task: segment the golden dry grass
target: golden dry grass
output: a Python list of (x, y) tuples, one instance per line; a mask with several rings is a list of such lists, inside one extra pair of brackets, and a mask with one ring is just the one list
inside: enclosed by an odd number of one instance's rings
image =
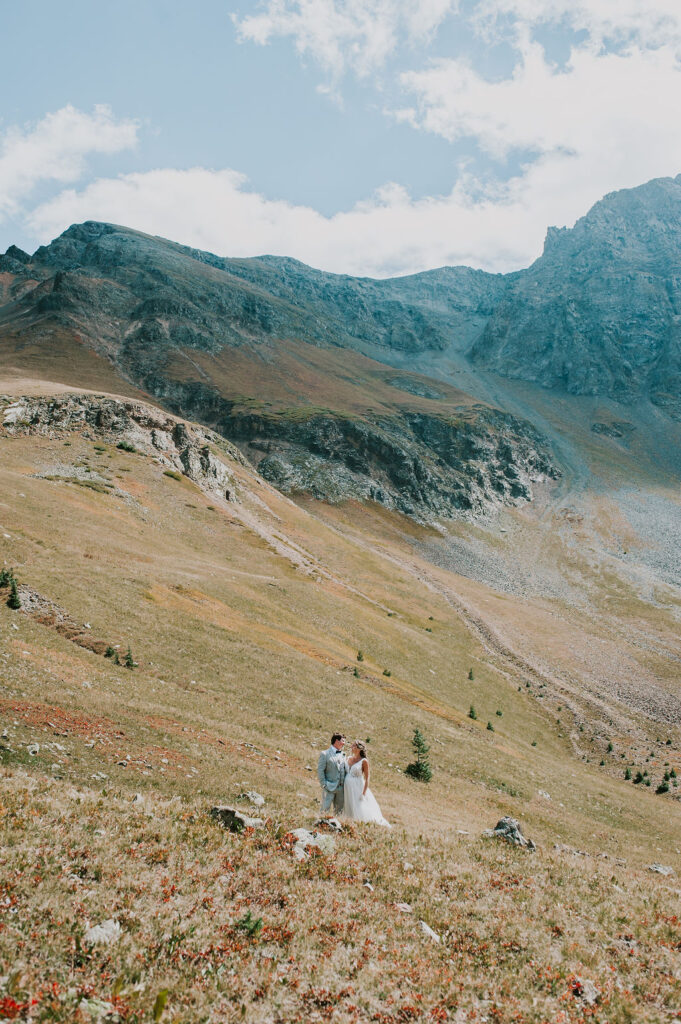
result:
[[(500, 629), (575, 669), (575, 656), (552, 640), (547, 608), (496, 594), (426, 562), (401, 538), (396, 517), (353, 509), (300, 508), (234, 464), (240, 504), (217, 507), (190, 481), (169, 479), (154, 459), (75, 433), (58, 437), (3, 436), (0, 502), (0, 560), (99, 638), (132, 650), (139, 667), (130, 671), (83, 648), (25, 614), (0, 607), (2, 761), (4, 926), (0, 931), (0, 997), (19, 1004), (18, 1019), (87, 1020), (81, 998), (106, 1000), (124, 1021), (150, 1020), (158, 990), (171, 993), (163, 1021), (279, 1020), (650, 1021), (673, 1019), (678, 1007), (678, 885), (646, 870), (656, 860), (681, 871), (679, 801), (623, 782), (620, 761), (632, 738), (619, 736), (605, 768), (576, 758), (570, 734), (579, 721), (546, 697), (456, 609), (463, 600)], [(395, 830), (356, 829), (341, 838), (336, 859), (295, 863), (285, 833), (314, 820), (318, 791), (312, 767), (335, 727), (369, 740), (374, 790)], [(245, 838), (227, 836), (206, 818), (212, 802), (232, 801), (249, 788), (267, 797), (268, 828)], [(504, 814), (513, 814), (543, 849), (535, 856), (478, 838)], [(426, 787), (403, 775), (417, 724), (431, 744), (434, 781)], [(124, 934), (118, 946), (88, 953), (78, 946), (87, 922), (120, 919)], [(41, 476), (58, 466), (88, 467), (116, 488), (104, 493)], [(671, 746), (645, 732), (655, 754), (645, 765), (657, 779), (667, 761), (681, 769), (676, 731)], [(601, 995), (593, 1008), (580, 999), (578, 978), (593, 980)], [(249, 910), (264, 923), (252, 939), (237, 924)], [(281, 552), (305, 550), (313, 570), (303, 573)], [(442, 935), (441, 945), (420, 933), (420, 918)], [(582, 849), (589, 857), (554, 851), (554, 842)], [(412, 904), (412, 915), (395, 910), (396, 901)]]

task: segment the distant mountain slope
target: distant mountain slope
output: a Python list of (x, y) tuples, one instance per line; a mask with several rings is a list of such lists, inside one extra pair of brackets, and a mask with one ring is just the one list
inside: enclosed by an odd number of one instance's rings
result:
[(380, 346), (408, 351), (448, 347), (455, 338), (463, 348), (484, 325), (504, 286), (502, 277), (463, 267), (445, 268), (405, 278), (378, 280), (323, 273), (294, 260), (280, 258), (226, 259), (114, 225), (88, 222), (71, 227), (49, 245), (39, 248), (32, 258), (12, 246), (0, 261), (0, 269), (25, 277), (29, 266), (33, 275), (46, 279), (41, 310), (73, 312), (88, 303), (88, 289), (95, 287), (107, 313), (129, 320), (129, 344), (181, 345), (213, 350), (222, 345), (289, 337), (319, 345)]
[(678, 415), (681, 411), (681, 174), (675, 178), (656, 179), (637, 188), (612, 193), (594, 206), (571, 230), (549, 229), (543, 255), (527, 270), (514, 276), (481, 334), (471, 348), (472, 361), (505, 376), (527, 380), (575, 394), (605, 395), (623, 401), (644, 397)]
[(388, 348), (411, 352), (467, 345), (490, 314), (503, 279), (464, 268), (449, 268), (395, 281), (375, 281), (321, 273), (289, 259), (226, 260), (124, 228), (91, 222), (74, 226), (31, 257), (13, 247), (0, 260), (5, 301), (0, 310), (0, 355), (24, 364), (29, 345), (32, 373), (41, 358), (53, 365), (58, 352), (67, 355), (69, 364), (56, 379), (91, 387), (91, 378), (79, 382), (79, 347), (89, 368), (97, 356), (116, 370), (121, 378), (160, 400), (173, 412), (191, 416), (239, 442), (262, 473), (285, 491), (305, 491), (325, 500), (369, 499), (422, 519), (484, 511), (487, 507), (529, 501), (534, 482), (559, 475), (544, 440), (525, 422), (472, 401), (470, 396), (406, 370), (395, 371), (362, 354)]

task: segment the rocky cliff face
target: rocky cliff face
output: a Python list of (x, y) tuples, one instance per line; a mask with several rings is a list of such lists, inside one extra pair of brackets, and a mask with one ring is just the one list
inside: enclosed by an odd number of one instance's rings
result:
[(570, 230), (549, 229), (543, 255), (528, 270), (514, 276), (470, 353), (473, 361), (504, 376), (519, 378), (576, 394), (605, 395), (624, 402), (648, 397), (677, 416), (681, 414), (681, 176), (659, 179), (637, 188), (613, 193), (598, 203)]
[(186, 383), (165, 381), (157, 386), (162, 402), (179, 415), (199, 419), (235, 442), (264, 478), (287, 494), (305, 493), (334, 504), (350, 499), (371, 500), (421, 521), (482, 515), (502, 506), (519, 505), (532, 500), (538, 484), (558, 479), (561, 475), (548, 442), (528, 422), (482, 405), (463, 407), (451, 413), (431, 414), (403, 409), (391, 415), (348, 416), (338, 412), (301, 406), (280, 411), (249, 411), (225, 399), (201, 382)]
[(290, 416), (239, 415), (231, 424), (227, 433), (240, 443), (262, 476), (286, 493), (304, 492), (333, 503), (349, 499), (372, 500), (422, 521), (455, 517), (464, 514), (481, 515), (496, 507), (530, 501), (536, 484), (560, 475), (542, 438), (526, 423), (486, 407), (475, 407), (450, 418), (409, 412), (399, 416), (360, 419), (295, 410)]

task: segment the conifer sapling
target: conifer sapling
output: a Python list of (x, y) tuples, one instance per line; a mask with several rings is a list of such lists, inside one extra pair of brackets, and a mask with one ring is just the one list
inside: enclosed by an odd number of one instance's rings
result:
[(406, 769), (406, 774), (415, 779), (426, 783), (430, 781), (432, 777), (432, 772), (428, 758), (429, 747), (419, 729), (415, 727), (412, 743), (416, 757), (416, 760), (409, 764)]
[(12, 578), (10, 584), (10, 594), (6, 605), (11, 609), (15, 610), (21, 608), (21, 601), (18, 594), (16, 579)]

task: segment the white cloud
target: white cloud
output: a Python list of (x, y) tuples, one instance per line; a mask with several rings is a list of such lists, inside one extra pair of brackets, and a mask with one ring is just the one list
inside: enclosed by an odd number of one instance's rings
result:
[[(403, 0), (270, 0), (260, 13), (237, 23), (242, 38), (264, 43), (275, 37), (290, 37), (302, 55), (311, 56), (334, 78), (349, 70), (364, 78), (381, 67), (402, 41), (434, 35), (448, 14), (454, 13), (485, 41), (511, 43), (517, 63), (505, 78), (486, 79), (473, 62), (477, 48), (469, 45), (469, 60), (462, 59), (455, 49), (450, 59), (439, 59), (418, 70), (405, 71), (396, 79), (408, 102), (392, 116), (450, 141), (474, 140), (481, 155), (469, 164), (471, 177), (459, 176), (448, 196), (412, 202), (397, 186), (330, 220), (313, 218), (314, 231), (295, 238), (296, 254), (319, 265), (362, 272), (400, 270), (449, 262), (466, 262), (491, 269), (521, 267), (539, 254), (546, 225), (570, 225), (606, 192), (681, 171), (681, 137), (677, 127), (681, 96), (681, 1), (675, 0), (481, 0), (466, 4), (444, 0), (416, 4)], [(565, 42), (574, 43), (568, 59), (559, 67), (548, 58), (538, 30), (549, 25), (559, 29)], [(356, 231), (356, 249), (345, 242), (345, 230)], [(512, 178), (508, 158), (524, 165)], [(474, 181), (472, 167), (480, 168), (485, 184)]]
[(600, 46), (605, 41), (633, 43), (641, 47), (674, 46), (678, 48), (681, 44), (681, 4), (676, 0), (479, 0), (472, 19), (479, 26), (488, 28), (505, 16), (509, 16), (520, 26), (536, 26), (544, 24), (564, 24), (576, 31), (587, 31), (593, 46)]
[(466, 137), (475, 139), (483, 151), (500, 161), (513, 153), (526, 160), (522, 175), (500, 187), (507, 198), (512, 194), (525, 210), (533, 239), (541, 217), (545, 224), (570, 225), (604, 193), (681, 171), (681, 136), (677, 129), (681, 90), (681, 65), (674, 45), (641, 48), (632, 44), (620, 51), (608, 53), (593, 47), (590, 41), (573, 49), (565, 68), (559, 69), (549, 62), (541, 46), (519, 35), (518, 43), (520, 59), (511, 76), (500, 81), (488, 81), (462, 60), (440, 60), (422, 71), (403, 74), (401, 83), (415, 96), (415, 105), (397, 114), (415, 125), (452, 141)]
[(35, 125), (10, 129), (0, 136), (0, 218), (17, 212), (21, 203), (39, 183), (51, 181), (63, 184), (77, 181), (82, 176), (87, 156), (94, 153), (111, 154), (134, 145), (137, 137), (137, 126), (132, 121), (116, 120), (108, 106), (96, 106), (92, 114), (84, 113), (69, 105), (47, 115)]
[(292, 38), (299, 54), (313, 58), (332, 78), (337, 79), (349, 68), (362, 77), (382, 67), (402, 39), (413, 42), (426, 40), (437, 29), (448, 13), (458, 5), (458, 0), (345, 0), (270, 0), (260, 13), (234, 19), (240, 40), (264, 45), (277, 37)]
[(413, 123), (451, 140), (468, 136), (476, 138), (483, 148), (501, 157), (513, 149), (534, 149), (544, 154), (562, 149), (579, 156), (591, 153), (609, 161), (614, 154), (607, 152), (615, 145), (625, 166), (639, 157), (648, 166), (648, 154), (640, 154), (642, 142), (668, 163), (670, 157), (679, 158), (675, 141), (681, 86), (681, 68), (673, 50), (667, 46), (653, 51), (631, 48), (625, 53), (596, 54), (587, 46), (574, 49), (564, 70), (558, 70), (547, 61), (542, 48), (536, 43), (522, 43), (522, 55), (510, 78), (490, 82), (461, 60), (442, 60), (421, 71), (402, 74), (402, 84), (416, 96), (417, 105), (408, 112)]
[[(33, 211), (29, 224), (39, 239), (45, 243), (72, 223), (92, 219), (119, 223), (226, 256), (252, 256), (268, 253), (295, 257), (313, 266), (335, 272), (377, 276), (406, 273), (448, 264), (466, 264), (500, 272), (526, 265), (539, 253), (547, 223), (557, 221), (555, 182), (561, 180), (562, 170), (551, 157), (525, 174), (482, 195), (476, 181), (463, 177), (448, 196), (412, 200), (400, 185), (388, 184), (370, 199), (328, 218), (311, 208), (268, 199), (247, 189), (244, 177), (232, 170), (214, 171), (198, 168), (184, 171), (164, 169), (96, 181), (81, 191), (68, 190)], [(583, 212), (579, 190), (571, 204), (575, 216)]]

